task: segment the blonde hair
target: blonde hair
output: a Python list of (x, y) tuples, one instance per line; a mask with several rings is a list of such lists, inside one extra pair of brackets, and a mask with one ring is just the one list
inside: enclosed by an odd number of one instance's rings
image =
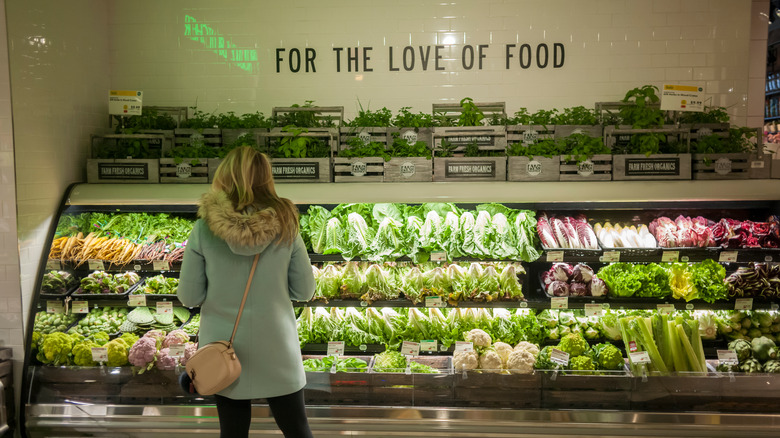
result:
[(292, 244), (297, 236), (299, 228), (297, 207), (288, 199), (279, 197), (276, 192), (270, 162), (266, 155), (248, 146), (241, 146), (230, 151), (221, 162), (216, 171), (212, 186), (212, 190), (224, 192), (228, 197), (237, 211), (241, 211), (249, 207), (260, 209), (269, 207), (274, 210), (281, 226), (281, 231), (276, 241), (280, 243)]

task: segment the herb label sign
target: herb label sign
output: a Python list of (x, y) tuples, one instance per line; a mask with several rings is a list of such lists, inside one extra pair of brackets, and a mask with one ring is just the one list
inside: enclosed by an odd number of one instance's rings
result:
[(665, 84), (662, 88), (661, 93), (661, 110), (678, 111), (690, 111), (703, 112), (704, 108), (703, 87), (686, 85), (669, 85)]
[(717, 350), (718, 360), (720, 364), (733, 365), (737, 365), (739, 361), (738, 362), (738, 357), (735, 351), (731, 350)]
[(416, 168), (414, 163), (409, 161), (406, 161), (400, 164), (400, 175), (404, 178), (410, 178), (415, 174)]
[(539, 161), (533, 160), (532, 160), (527, 163), (526, 171), (528, 175), (533, 176), (537, 176), (541, 174), (542, 172), (542, 165)]
[(118, 90), (109, 90), (109, 114), (114, 115), (121, 115), (125, 116), (142, 115), (142, 101), (143, 91)]
[(629, 353), (629, 356), (632, 363), (635, 364), (652, 363), (648, 352), (644, 351), (633, 352)]
[(581, 176), (587, 177), (593, 175), (594, 171), (594, 166), (592, 160), (586, 160), (579, 163), (577, 167), (577, 173)]
[(291, 179), (308, 179), (315, 180), (319, 179), (319, 164), (316, 162), (294, 163), (272, 163), (272, 171), (274, 178), (278, 180)]
[(496, 161), (474, 162), (467, 162), (452, 160), (446, 160), (445, 165), (445, 176), (448, 178), (473, 178), (496, 177)]
[(715, 173), (722, 175), (728, 175), (732, 170), (732, 162), (729, 158), (721, 157), (714, 162), (714, 169)]
[(419, 356), (420, 346), (419, 342), (404, 341), (401, 348), (401, 353), (405, 355), (412, 356)]
[(417, 132), (412, 129), (408, 129), (410, 130), (403, 131), (401, 134), (401, 138), (408, 142), (410, 145), (414, 145), (418, 140), (418, 136)]
[(675, 157), (668, 158), (642, 159), (627, 158), (625, 165), (625, 174), (628, 176), (638, 176), (659, 175), (680, 176), (680, 159)]
[(345, 342), (343, 341), (329, 341), (327, 348), (327, 356), (338, 356), (343, 355)]
[(92, 360), (99, 363), (104, 363), (108, 361), (107, 347), (91, 347)]
[(180, 178), (188, 178), (192, 176), (192, 168), (191, 164), (182, 162), (182, 163), (177, 164), (176, 169), (176, 176)]
[(525, 145), (531, 145), (535, 144), (538, 140), (538, 132), (532, 129), (531, 129), (524, 131), (522, 135), (522, 143)]
[(355, 161), (351, 163), (351, 167), (350, 171), (352, 175), (358, 177), (366, 175), (367, 171), (367, 168), (366, 163), (359, 161)]
[(569, 354), (563, 351), (553, 348), (550, 354), (550, 360), (555, 363), (566, 367), (569, 363)]

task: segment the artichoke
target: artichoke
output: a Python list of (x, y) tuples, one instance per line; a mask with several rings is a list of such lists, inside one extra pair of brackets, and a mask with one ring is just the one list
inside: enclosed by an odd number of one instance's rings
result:
[(752, 347), (751, 343), (745, 340), (741, 339), (737, 339), (730, 342), (727, 348), (736, 352), (740, 364), (741, 364), (752, 357)]
[(740, 364), (740, 371), (747, 373), (759, 373), (763, 371), (763, 368), (760, 362), (756, 359), (750, 358), (745, 361), (745, 362)]

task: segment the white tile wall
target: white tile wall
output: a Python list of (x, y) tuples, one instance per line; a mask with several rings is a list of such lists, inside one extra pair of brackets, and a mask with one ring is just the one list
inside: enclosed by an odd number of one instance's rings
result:
[[(344, 105), (347, 118), (353, 117), (357, 99), (393, 109), (411, 105), (414, 110), (428, 111), (432, 102), (459, 100), (467, 95), (478, 101), (505, 101), (512, 112), (522, 106), (533, 110), (557, 106), (589, 105), (622, 97), (628, 89), (648, 83), (659, 86), (668, 81), (710, 85), (724, 94), (715, 98), (729, 107), (734, 122), (745, 123), (749, 109), (742, 96), (715, 84), (722, 81), (738, 82), (747, 87), (749, 77), (747, 55), (751, 39), (757, 36), (749, 23), (756, 21), (752, 0), (659, 0), (647, 1), (603, 0), (591, 2), (507, 1), (462, 0), (457, 2), (394, 1), (391, 7), (383, 0), (326, 2), (299, 0), (284, 3), (237, 0), (222, 8), (204, 0), (132, 1), (110, 1), (111, 85), (115, 88), (144, 89), (146, 104), (194, 106), (210, 111), (227, 107), (236, 112), (270, 112), (271, 108), (311, 100), (320, 105)], [(259, 60), (250, 73), (231, 65), (201, 43), (184, 36), (186, 14), (207, 25), (243, 48), (257, 49)], [(446, 43), (450, 46), (445, 55), (447, 72), (389, 72), (388, 47), (395, 47), (395, 66), (399, 66), (402, 47)], [(504, 55), (506, 44), (536, 44), (560, 42), (566, 44), (566, 63), (562, 69), (519, 69), (519, 48), (506, 71)], [(277, 46), (287, 49), (309, 47), (317, 50), (317, 73), (293, 73), (284, 68), (279, 74), (275, 72)], [(375, 71), (362, 73), (337, 72), (332, 47), (373, 46), (372, 63)], [(462, 44), (490, 44), (484, 71), (464, 71), (460, 62)], [(726, 79), (718, 73), (721, 66), (736, 67)], [(563, 88), (571, 92), (566, 96), (560, 95)], [(560, 84), (580, 84), (570, 88)]]

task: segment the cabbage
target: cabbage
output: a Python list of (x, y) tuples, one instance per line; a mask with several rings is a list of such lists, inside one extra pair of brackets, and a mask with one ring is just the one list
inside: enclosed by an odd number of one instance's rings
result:
[(572, 267), (565, 263), (555, 263), (550, 270), (553, 274), (554, 280), (566, 282), (568, 281), (572, 272)]
[(448, 260), (452, 260), (453, 258), (460, 257), (464, 254), (461, 251), (460, 220), (459, 216), (453, 212), (448, 212), (445, 217), (441, 233), (441, 241), (443, 248), (447, 253)]
[(368, 258), (375, 261), (388, 260), (393, 260), (404, 255), (406, 251), (405, 237), (402, 228), (402, 223), (388, 216), (381, 221), (370, 246), (370, 253)]
[(492, 217), (493, 240), (491, 247), (492, 258), (512, 259), (516, 259), (518, 255), (517, 246), (517, 238), (513, 228), (510, 225), (506, 216), (499, 212)]
[(588, 289), (586, 284), (577, 282), (574, 282), (569, 285), (569, 295), (578, 297), (582, 296), (586, 296), (588, 293)]
[(502, 295), (504, 299), (513, 300), (518, 300), (523, 299), (523, 295), (521, 283), (520, 284), (514, 264), (508, 263), (503, 269), (499, 278)]
[(334, 217), (328, 220), (325, 227), (325, 240), (324, 245), (322, 248), (322, 254), (337, 254), (343, 252), (345, 233), (340, 219)]
[(337, 298), (339, 295), (339, 290), (342, 283), (341, 273), (335, 265), (327, 265), (315, 276), (316, 284), (316, 289), (315, 296), (327, 299)]
[(424, 285), (423, 277), (421, 272), (418, 267), (415, 266), (404, 274), (403, 281), (402, 290), (407, 299), (416, 304), (421, 301)]
[(547, 287), (546, 292), (548, 296), (554, 296), (558, 297), (563, 296), (569, 296), (569, 287), (567, 283), (563, 281), (555, 280)]
[(353, 212), (348, 215), (346, 224), (347, 234), (342, 253), (343, 257), (348, 260), (368, 254), (370, 244), (373, 238), (371, 230), (368, 226), (365, 219), (358, 213)]
[(441, 243), (442, 227), (443, 229), (441, 217), (436, 211), (428, 211), (425, 221), (420, 231), (420, 246), (422, 250), (429, 253), (444, 250)]
[(350, 299), (356, 299), (362, 296), (366, 290), (365, 277), (357, 262), (350, 262), (346, 263), (342, 272), (341, 291), (341, 298)]

